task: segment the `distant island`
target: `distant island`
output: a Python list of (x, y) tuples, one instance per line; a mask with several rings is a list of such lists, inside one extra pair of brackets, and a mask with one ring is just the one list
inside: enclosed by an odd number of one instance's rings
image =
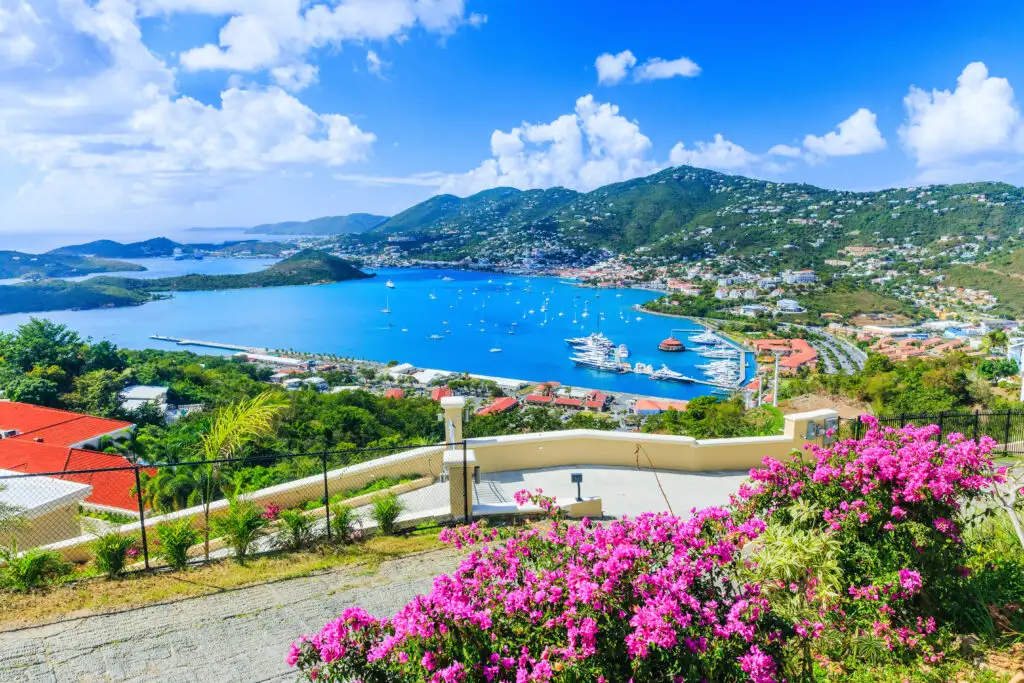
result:
[[(76, 256), (110, 258), (167, 258), (178, 256), (186, 258), (197, 255), (214, 252), (229, 256), (245, 255), (277, 257), (283, 249), (295, 248), (284, 243), (255, 240), (237, 240), (220, 243), (179, 243), (164, 237), (158, 237), (139, 242), (125, 243), (104, 239), (77, 245), (64, 246), (50, 251), (47, 256)], [(134, 269), (130, 267), (124, 270)]]
[(309, 221), (294, 221), (261, 225), (245, 230), (246, 234), (310, 236), (324, 236), (346, 234), (353, 234), (367, 232), (379, 226), (387, 221), (389, 217), (365, 213), (356, 213), (347, 215), (317, 218)]
[(145, 271), (144, 267), (136, 264), (112, 260), (105, 258), (94, 258), (70, 254), (46, 254), (38, 255), (12, 251), (0, 251), (0, 279), (24, 278), (28, 280), (35, 279), (72, 277), (99, 273), (137, 271)]
[(168, 278), (144, 279), (102, 276), (79, 282), (70, 282), (58, 280), (4, 286), (0, 286), (0, 314), (36, 312), (71, 309), (89, 309), (138, 305), (160, 298), (162, 292), (206, 291), (330, 283), (373, 277), (347, 261), (320, 251), (308, 249), (304, 250), (261, 271), (243, 274), (221, 275), (200, 275), (194, 274)]

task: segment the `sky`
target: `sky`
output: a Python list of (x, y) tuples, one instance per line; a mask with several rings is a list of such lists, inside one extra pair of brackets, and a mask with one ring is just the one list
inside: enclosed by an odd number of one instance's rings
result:
[(463, 196), (495, 186), (589, 189), (684, 164), (761, 178), (856, 190), (974, 180), (1000, 180), (1024, 186), (1024, 122), (1013, 86), (1024, 87), (1024, 4), (1018, 1), (857, 3), (786, 2), (697, 3), (684, 0), (263, 0), (0, 0), (0, 237), (28, 232), (140, 237), (192, 226), (241, 226), (359, 212), (390, 215), (442, 191)]

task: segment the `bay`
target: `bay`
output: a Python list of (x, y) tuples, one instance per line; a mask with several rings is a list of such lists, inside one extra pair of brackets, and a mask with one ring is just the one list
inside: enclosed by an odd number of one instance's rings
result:
[[(652, 380), (647, 376), (632, 374), (617, 375), (574, 367), (564, 339), (601, 331), (617, 344), (627, 344), (630, 363), (665, 364), (684, 375), (702, 377), (695, 366), (709, 361), (692, 352), (661, 353), (656, 346), (675, 329), (695, 329), (689, 321), (637, 313), (632, 307), (652, 298), (652, 293), (634, 289), (587, 289), (551, 278), (426, 269), (385, 269), (371, 279), (325, 285), (185, 293), (137, 307), (0, 316), (0, 330), (9, 332), (32, 317), (47, 317), (96, 340), (105, 339), (125, 348), (187, 349), (202, 353), (218, 353), (213, 349), (186, 347), (150, 339), (153, 334), (250, 346), (335, 354), (384, 362), (395, 360), (422, 367), (534, 381), (557, 381), (566, 385), (637, 394), (688, 399), (711, 392), (711, 387)], [(272, 262), (266, 259), (209, 259), (202, 261), (175, 261), (171, 259), (134, 260), (150, 269), (141, 276), (159, 277), (195, 272), (211, 274), (254, 271)], [(392, 290), (384, 285), (389, 279), (396, 285)], [(675, 332), (686, 343), (687, 333)], [(748, 376), (753, 365), (748, 355)]]

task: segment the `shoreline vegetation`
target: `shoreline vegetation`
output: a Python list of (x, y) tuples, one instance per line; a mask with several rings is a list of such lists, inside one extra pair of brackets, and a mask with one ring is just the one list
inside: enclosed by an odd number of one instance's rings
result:
[(167, 297), (166, 292), (210, 291), (332, 283), (374, 277), (349, 262), (321, 251), (306, 249), (263, 270), (247, 274), (202, 275), (195, 274), (164, 278), (148, 279), (102, 276), (79, 282), (57, 280), (11, 285), (0, 285), (0, 315), (6, 314), (121, 307), (139, 305)]

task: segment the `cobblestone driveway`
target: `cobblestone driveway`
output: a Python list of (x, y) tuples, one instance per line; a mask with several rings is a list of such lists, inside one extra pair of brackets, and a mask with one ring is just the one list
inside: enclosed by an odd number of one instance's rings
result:
[(385, 563), (372, 575), (362, 568), (348, 568), (327, 574), (258, 586), (119, 613), (84, 617), (51, 625), (0, 633), (0, 682), (152, 682), (203, 683), (273, 681), (293, 681), (297, 676), (283, 663), (288, 646), (299, 634), (313, 632), (348, 606), (359, 605), (378, 615), (390, 615), (415, 595), (429, 590), (434, 574), (453, 571), (460, 555), (444, 550)]

